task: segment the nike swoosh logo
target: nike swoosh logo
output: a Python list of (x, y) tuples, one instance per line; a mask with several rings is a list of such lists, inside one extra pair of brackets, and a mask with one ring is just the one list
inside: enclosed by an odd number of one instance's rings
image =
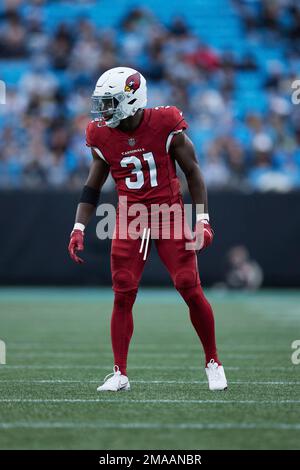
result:
[(128, 384), (128, 382), (127, 382), (123, 384), (120, 384), (120, 389), (121, 389), (125, 388)]

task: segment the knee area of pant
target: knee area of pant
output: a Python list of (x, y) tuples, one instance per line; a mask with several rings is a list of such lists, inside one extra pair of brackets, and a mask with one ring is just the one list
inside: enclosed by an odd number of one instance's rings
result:
[(136, 289), (137, 287), (135, 278), (132, 273), (128, 270), (122, 269), (124, 270), (119, 270), (114, 273), (112, 277), (113, 283), (113, 287), (116, 292), (123, 292), (132, 291)]
[(177, 290), (188, 289), (196, 285), (197, 283), (197, 279), (198, 277), (196, 272), (186, 270), (182, 270), (176, 274), (174, 281), (175, 286)]

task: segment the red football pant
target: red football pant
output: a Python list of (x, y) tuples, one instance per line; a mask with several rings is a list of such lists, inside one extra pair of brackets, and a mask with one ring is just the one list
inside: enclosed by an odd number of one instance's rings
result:
[[(135, 300), (140, 280), (146, 261), (143, 260), (143, 253), (139, 253), (141, 242), (140, 238), (136, 240), (130, 238), (124, 239), (116, 238), (112, 240), (111, 265), (113, 288), (115, 293), (114, 304), (111, 321), (111, 338), (115, 365), (118, 365), (122, 374), (126, 375), (127, 356), (130, 342), (133, 332), (133, 321), (132, 310)], [(203, 346), (207, 364), (212, 358), (220, 364), (217, 354), (213, 311), (203, 292), (200, 282), (195, 251), (186, 249), (186, 240), (184, 236), (180, 239), (155, 239), (156, 246), (160, 257), (169, 272), (175, 286), (189, 307), (190, 319)], [(147, 257), (150, 251), (151, 241), (150, 241)]]

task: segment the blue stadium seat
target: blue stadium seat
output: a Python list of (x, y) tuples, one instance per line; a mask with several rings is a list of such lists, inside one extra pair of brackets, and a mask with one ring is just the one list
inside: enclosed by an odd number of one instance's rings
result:
[(0, 79), (5, 81), (8, 86), (12, 86), (16, 85), (21, 77), (28, 69), (28, 62), (25, 60), (0, 60)]

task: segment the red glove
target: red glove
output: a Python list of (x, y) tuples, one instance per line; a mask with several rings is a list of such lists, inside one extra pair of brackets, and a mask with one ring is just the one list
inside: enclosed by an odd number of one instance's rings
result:
[(69, 245), (68, 248), (70, 256), (76, 263), (80, 264), (84, 263), (84, 260), (77, 256), (77, 252), (79, 251), (83, 251), (84, 247), (84, 233), (82, 230), (76, 229), (71, 232)]
[(200, 251), (206, 248), (212, 243), (214, 235), (214, 233), (208, 221), (206, 220), (201, 220), (196, 223), (196, 225), (194, 231), (196, 235), (196, 248), (195, 246), (196, 251)]

